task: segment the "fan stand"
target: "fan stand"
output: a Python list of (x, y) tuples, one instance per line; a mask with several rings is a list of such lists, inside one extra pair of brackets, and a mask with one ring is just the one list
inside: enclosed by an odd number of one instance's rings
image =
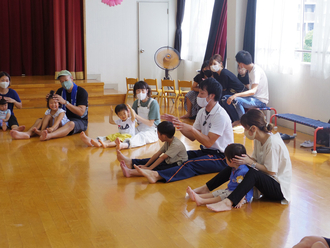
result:
[(167, 69), (165, 69), (165, 75), (164, 80), (170, 80), (169, 74), (169, 70)]

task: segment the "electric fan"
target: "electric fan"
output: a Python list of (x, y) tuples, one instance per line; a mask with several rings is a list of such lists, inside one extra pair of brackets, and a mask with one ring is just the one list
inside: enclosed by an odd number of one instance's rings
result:
[(160, 48), (155, 52), (154, 59), (157, 66), (162, 69), (165, 70), (165, 75), (164, 79), (168, 80), (169, 79), (170, 79), (169, 75), (169, 71), (172, 70), (176, 69), (179, 65), (181, 61), (179, 52), (175, 49), (171, 47), (167, 46), (165, 46)]

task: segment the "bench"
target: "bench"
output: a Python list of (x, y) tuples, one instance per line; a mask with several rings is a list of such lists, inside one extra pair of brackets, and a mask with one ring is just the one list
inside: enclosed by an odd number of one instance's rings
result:
[(314, 144), (313, 148), (312, 153), (316, 154), (317, 153), (316, 148), (316, 141), (317, 133), (319, 130), (326, 129), (330, 129), (330, 124), (317, 120), (316, 120), (293, 114), (289, 114), (288, 113), (284, 114), (275, 114), (271, 116), (270, 120), (271, 122), (273, 117), (282, 118), (286, 120), (293, 121), (294, 123), (294, 134), (292, 135), (296, 136), (296, 123), (297, 123), (311, 127), (312, 127), (315, 129), (314, 134)]

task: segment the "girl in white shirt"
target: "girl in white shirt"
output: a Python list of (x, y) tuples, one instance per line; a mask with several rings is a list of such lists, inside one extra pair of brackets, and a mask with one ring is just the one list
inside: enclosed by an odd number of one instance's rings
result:
[(71, 121), (67, 118), (66, 113), (66, 111), (61, 108), (61, 105), (57, 100), (53, 99), (55, 92), (51, 90), (47, 98), (47, 109), (44, 116), (41, 122), (37, 125), (39, 126), (35, 127), (33, 131), (38, 135), (41, 136), (42, 132), (46, 130), (48, 132), (46, 133), (51, 133), (58, 129), (58, 128), (64, 126), (67, 122)]

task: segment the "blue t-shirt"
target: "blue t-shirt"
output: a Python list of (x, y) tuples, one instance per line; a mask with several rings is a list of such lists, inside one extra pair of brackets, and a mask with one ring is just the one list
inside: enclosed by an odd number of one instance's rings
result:
[[(22, 102), (21, 101), (16, 91), (10, 88), (8, 88), (9, 90), (6, 95), (0, 94), (0, 95), (4, 97), (9, 97), (13, 99), (18, 102)], [(13, 103), (9, 103), (8, 101), (8, 109), (10, 109), (11, 113), (11, 115), (14, 115), (13, 111), (14, 105)]]
[[(240, 183), (241, 183), (244, 178), (244, 177), (249, 170), (249, 167), (245, 165), (240, 165), (237, 169), (233, 168), (230, 176), (230, 180), (227, 187), (228, 187), (228, 190), (233, 191), (234, 191), (239, 184)], [(253, 197), (253, 189), (252, 189), (246, 194), (246, 198), (247, 202), (250, 202), (252, 197)]]

